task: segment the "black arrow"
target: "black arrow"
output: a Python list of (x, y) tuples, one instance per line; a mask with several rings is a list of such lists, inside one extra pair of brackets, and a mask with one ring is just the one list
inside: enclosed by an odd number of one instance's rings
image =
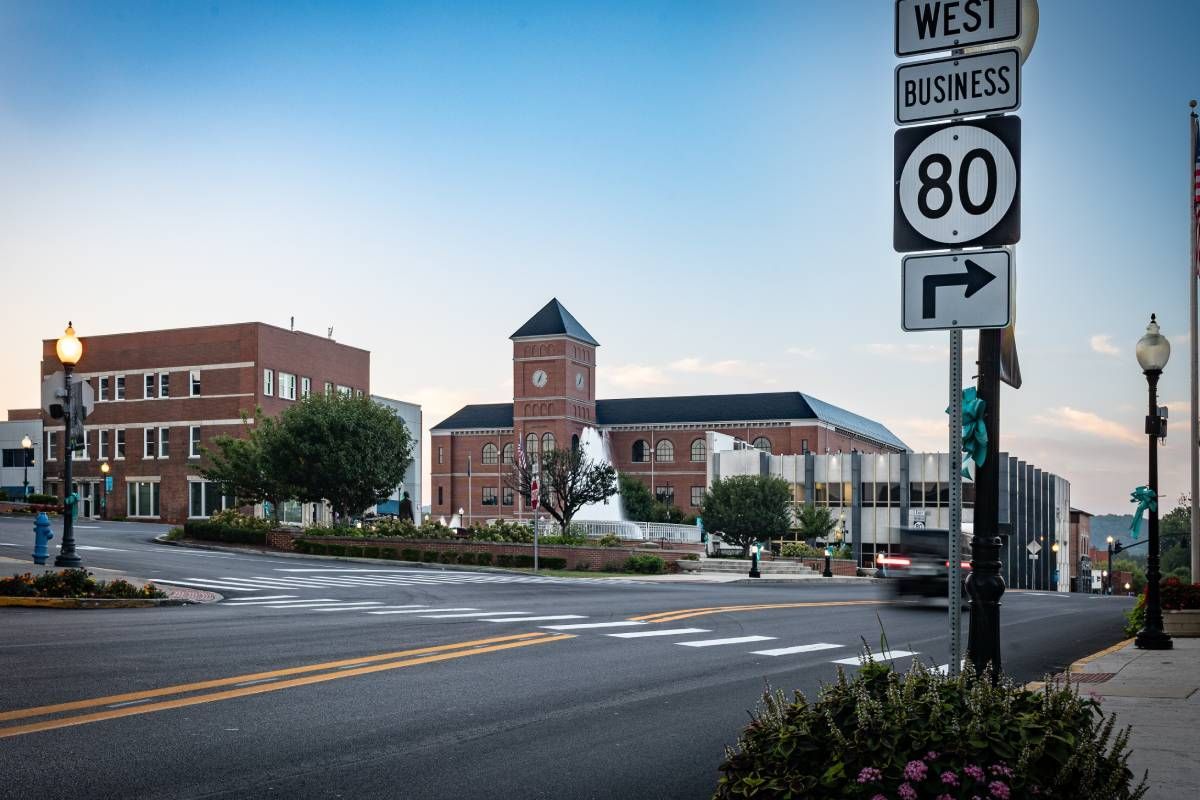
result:
[(936, 315), (936, 291), (938, 287), (957, 286), (966, 286), (964, 297), (968, 299), (997, 277), (970, 259), (966, 259), (966, 273), (928, 275), (923, 278), (922, 284), (922, 319), (933, 319)]

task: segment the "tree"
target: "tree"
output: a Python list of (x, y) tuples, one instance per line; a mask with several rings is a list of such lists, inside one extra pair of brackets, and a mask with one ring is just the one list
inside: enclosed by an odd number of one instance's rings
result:
[(619, 489), (625, 514), (629, 520), (645, 522), (667, 522), (682, 523), (687, 516), (677, 507), (667, 505), (653, 497), (645, 483), (635, 477), (623, 474), (619, 476)]
[[(556, 449), (542, 452), (537, 476), (539, 483), (539, 507), (557, 521), (563, 534), (567, 534), (572, 520), (581, 508), (590, 503), (603, 502), (618, 493), (616, 470), (610, 464), (594, 461), (587, 457), (583, 448)], [(504, 480), (507, 485), (529, 502), (531, 498), (531, 487), (535, 471), (533, 454), (526, 454), (524, 460), (516, 460)]]
[(806, 504), (801, 508), (797, 521), (802, 537), (806, 539), (826, 539), (831, 532), (835, 529), (836, 525), (832, 512), (827, 508)]
[(387, 498), (401, 481), (412, 459), (413, 440), (404, 422), (390, 410), (365, 397), (313, 394), (286, 409), (280, 416), (265, 459), (268, 472), (278, 480), (294, 488), (294, 498), (303, 502), (327, 501), (345, 523), (349, 516)]
[(789, 508), (791, 500), (791, 488), (786, 480), (772, 476), (734, 476), (729, 478), (715, 480), (705, 495), (701, 515), (704, 520), (705, 528), (721, 535), (724, 541), (742, 547), (744, 555), (748, 554), (750, 545), (757, 540), (781, 536), (789, 530), (791, 523)]
[(256, 424), (250, 424), (243, 413), (244, 436), (220, 435), (213, 440), (214, 448), (202, 448), (205, 464), (199, 471), (204, 478), (217, 484), (223, 494), (231, 494), (244, 503), (270, 503), (273, 524), (278, 525), (280, 504), (297, 493), (295, 487), (280, 479), (269, 465), (270, 456), (279, 438), (279, 426), (277, 420), (263, 417), (261, 409), (256, 409)]

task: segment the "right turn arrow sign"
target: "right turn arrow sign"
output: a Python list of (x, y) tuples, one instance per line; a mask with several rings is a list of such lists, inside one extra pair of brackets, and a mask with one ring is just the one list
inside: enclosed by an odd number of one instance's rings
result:
[(988, 328), (1002, 328), (1009, 324), (1011, 317), (1011, 254), (1006, 248), (919, 256), (908, 256), (903, 259), (902, 327), (907, 331)]

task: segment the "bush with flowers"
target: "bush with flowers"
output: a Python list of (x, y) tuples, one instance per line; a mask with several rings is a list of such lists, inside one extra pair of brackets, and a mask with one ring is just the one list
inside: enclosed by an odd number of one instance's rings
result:
[(1146, 794), (1145, 781), (1136, 784), (1127, 763), (1128, 731), (1115, 731), (1114, 718), (1104, 716), (1095, 701), (1081, 698), (1074, 687), (1049, 684), (1042, 692), (1028, 691), (1007, 680), (977, 679), (968, 667), (960, 677), (948, 677), (917, 663), (904, 675), (887, 665), (869, 660), (852, 679), (839, 670), (837, 682), (823, 687), (814, 703), (797, 691), (790, 702), (781, 692), (767, 692), (736, 746), (728, 750), (715, 798), (860, 798), (864, 800), (981, 800), (1055, 799), (1134, 800)]
[(46, 572), (36, 576), (27, 572), (0, 579), (0, 596), (17, 597), (131, 599), (155, 599), (164, 598), (168, 595), (150, 582), (140, 587), (121, 579), (109, 581), (97, 581), (86, 569), (69, 569), (59, 572)]

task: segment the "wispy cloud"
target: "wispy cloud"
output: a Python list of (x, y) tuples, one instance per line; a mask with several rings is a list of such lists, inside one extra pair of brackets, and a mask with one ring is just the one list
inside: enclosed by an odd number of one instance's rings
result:
[(624, 364), (626, 365), (604, 366), (599, 374), (599, 379), (622, 389), (635, 389), (667, 385), (672, 382), (660, 367), (640, 364)]
[(1097, 334), (1090, 337), (1090, 346), (1093, 351), (1102, 355), (1115, 356), (1120, 355), (1121, 350), (1111, 343), (1111, 336), (1107, 334)]
[(1034, 421), (1040, 424), (1049, 425), (1104, 439), (1129, 443), (1141, 443), (1144, 438), (1131, 429), (1115, 421), (1106, 419), (1094, 413), (1065, 406), (1051, 409), (1034, 417)]
[(793, 347), (788, 347), (785, 352), (789, 355), (797, 356), (806, 359), (815, 360), (820, 358), (820, 354), (816, 347), (801, 347), (795, 346)]

